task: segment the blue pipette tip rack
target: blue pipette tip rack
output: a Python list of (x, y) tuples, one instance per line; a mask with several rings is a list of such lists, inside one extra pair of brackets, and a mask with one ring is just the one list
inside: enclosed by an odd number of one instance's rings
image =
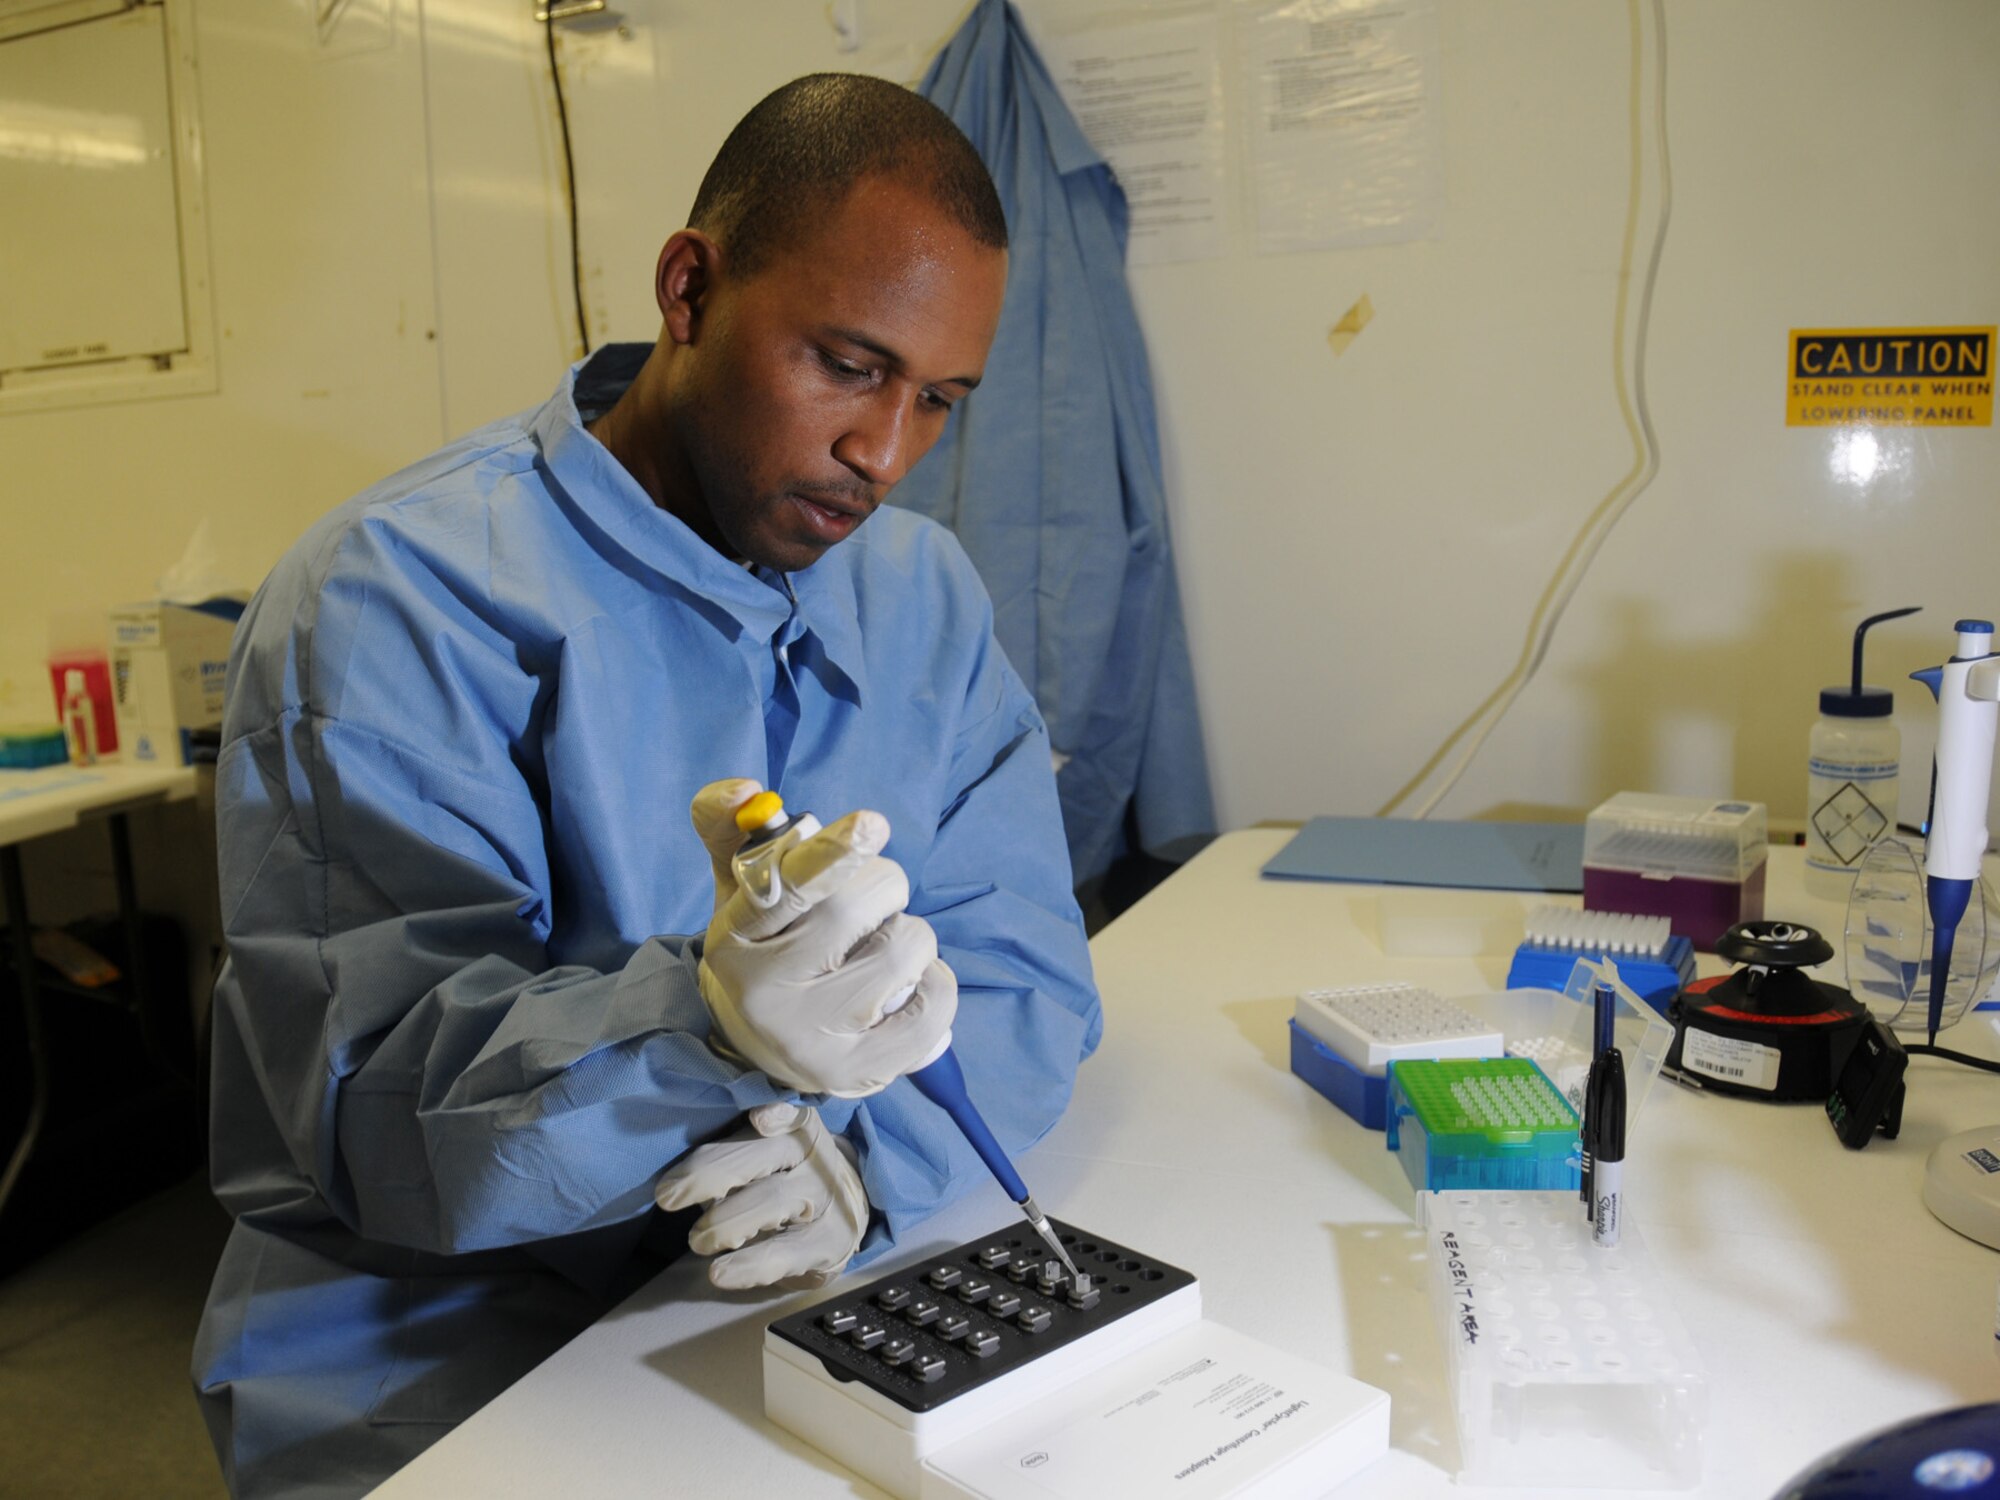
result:
[[(1679, 934), (1669, 938), (1659, 958), (1613, 955), (1622, 981), (1663, 1017), (1678, 994), (1696, 975), (1692, 940)], [(1587, 947), (1566, 948), (1523, 943), (1514, 955), (1506, 981), (1508, 989), (1531, 988), (1562, 989), (1578, 958), (1604, 959), (1604, 950)]]
[(1416, 985), (1391, 983), (1305, 991), (1298, 998), (1290, 1025), (1292, 1071), (1368, 1129), (1384, 1128), (1387, 1068), (1388, 1063), (1402, 1057), (1480, 1057), (1501, 1055), (1505, 1045), (1499, 1027)]

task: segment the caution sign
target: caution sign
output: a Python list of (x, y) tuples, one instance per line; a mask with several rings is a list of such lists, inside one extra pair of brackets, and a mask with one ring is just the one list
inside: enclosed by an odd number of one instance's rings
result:
[(1992, 425), (1995, 328), (1792, 330), (1786, 425), (1798, 426), (1871, 425), (1959, 427)]

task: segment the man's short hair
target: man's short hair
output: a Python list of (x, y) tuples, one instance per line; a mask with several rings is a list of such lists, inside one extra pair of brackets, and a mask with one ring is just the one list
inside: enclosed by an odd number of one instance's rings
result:
[(1003, 211), (989, 173), (968, 139), (941, 109), (907, 88), (869, 75), (822, 73), (796, 79), (766, 96), (732, 129), (704, 178), (690, 214), (689, 224), (720, 242), (737, 274), (750, 274), (805, 236), (809, 225), (868, 176), (892, 175), (928, 194), (945, 215), (981, 245), (1005, 250), (1008, 238)]

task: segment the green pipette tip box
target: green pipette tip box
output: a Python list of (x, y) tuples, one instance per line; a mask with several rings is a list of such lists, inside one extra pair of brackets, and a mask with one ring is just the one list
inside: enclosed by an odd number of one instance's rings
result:
[(1493, 1189), (1523, 1190), (1576, 1189), (1580, 1182), (1580, 1122), (1562, 1093), (1533, 1061), (1519, 1057), (1476, 1060), (1420, 1059), (1392, 1062), (1388, 1069), (1386, 1143), (1397, 1155), (1416, 1190)]
[(67, 746), (62, 730), (58, 726), (22, 725), (0, 725), (0, 769), (32, 769), (66, 763), (69, 758)]

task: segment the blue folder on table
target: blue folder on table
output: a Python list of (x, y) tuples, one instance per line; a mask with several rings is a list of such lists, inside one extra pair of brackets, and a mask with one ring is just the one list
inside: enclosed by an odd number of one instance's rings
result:
[(1310, 821), (1261, 871), (1267, 877), (1371, 883), (1570, 893), (1581, 892), (1584, 825), (1522, 822), (1446, 821), (1359, 817), (1318, 817)]

